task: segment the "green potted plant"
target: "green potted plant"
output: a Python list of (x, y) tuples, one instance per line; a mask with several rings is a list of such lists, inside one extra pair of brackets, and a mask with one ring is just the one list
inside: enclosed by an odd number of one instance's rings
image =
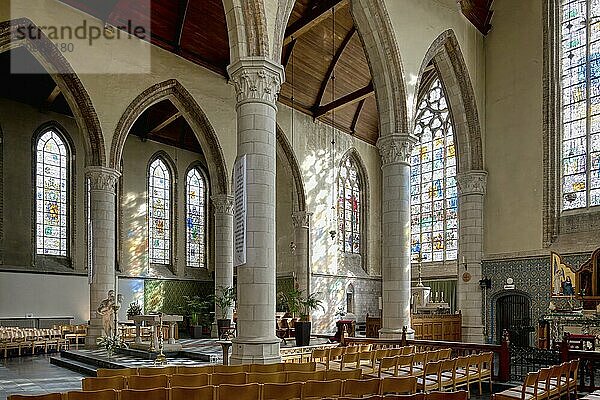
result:
[(133, 316), (141, 315), (142, 313), (142, 309), (140, 305), (139, 305), (137, 301), (133, 301), (135, 302), (130, 303), (128, 308), (127, 311), (127, 317), (130, 321), (131, 320)]
[(206, 320), (210, 314), (209, 313), (210, 301), (204, 300), (199, 296), (184, 296), (184, 301), (183, 314), (189, 319), (189, 333), (192, 338), (199, 338), (203, 337), (203, 326), (210, 326), (210, 322), (207, 323)]
[(219, 314), (217, 320), (217, 326), (219, 330), (219, 336), (222, 328), (229, 328), (231, 325), (231, 319), (229, 316), (229, 311), (233, 306), (236, 299), (236, 293), (234, 288), (230, 286), (218, 286), (215, 293), (214, 298), (215, 305), (218, 307)]
[(322, 301), (317, 298), (320, 293), (312, 293), (304, 297), (302, 291), (296, 288), (292, 288), (279, 294), (280, 300), (293, 317), (300, 316), (300, 320), (294, 323), (295, 337), (297, 346), (308, 346), (310, 342), (311, 326), (310, 315), (312, 311), (318, 308), (322, 308)]

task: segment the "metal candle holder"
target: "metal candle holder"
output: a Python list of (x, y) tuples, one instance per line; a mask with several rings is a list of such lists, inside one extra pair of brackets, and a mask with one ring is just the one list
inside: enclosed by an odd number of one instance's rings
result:
[(159, 353), (156, 358), (154, 362), (154, 364), (163, 365), (167, 364), (167, 359), (163, 352), (164, 348), (163, 336), (162, 325), (163, 319), (163, 315), (161, 312), (159, 315), (159, 322), (158, 343), (158, 347)]

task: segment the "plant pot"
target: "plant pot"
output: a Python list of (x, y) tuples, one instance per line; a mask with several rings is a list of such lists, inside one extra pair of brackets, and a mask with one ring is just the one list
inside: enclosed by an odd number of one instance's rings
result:
[(202, 338), (203, 336), (203, 327), (200, 325), (190, 325), (190, 334), (191, 338), (196, 339)]
[(296, 321), (294, 324), (295, 334), (296, 346), (308, 346), (310, 343), (311, 325), (311, 321)]

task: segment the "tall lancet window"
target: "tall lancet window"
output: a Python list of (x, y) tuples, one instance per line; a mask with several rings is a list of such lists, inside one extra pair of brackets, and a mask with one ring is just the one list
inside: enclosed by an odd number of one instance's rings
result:
[(149, 168), (148, 197), (149, 203), (148, 207), (149, 223), (149, 262), (152, 264), (171, 264), (171, 173), (164, 160), (159, 157), (152, 161)]
[(202, 172), (196, 166), (188, 171), (186, 178), (186, 253), (187, 267), (206, 267), (206, 216), (207, 196), (206, 181)]
[(36, 162), (35, 166), (36, 174), (35, 188), (36, 192), (36, 253), (42, 255), (61, 256), (66, 257), (68, 253), (69, 219), (69, 182), (70, 160), (69, 149), (65, 140), (55, 128), (49, 128), (40, 134), (35, 144)]
[(561, 27), (561, 51), (562, 117), (563, 128), (562, 137), (562, 210), (579, 209), (600, 205), (600, 0), (562, 0), (561, 5), (562, 14)]
[(456, 183), (456, 156), (451, 117), (441, 81), (436, 76), (423, 94), (418, 105), (414, 134), (421, 139), (413, 151), (411, 157), (411, 251), (413, 260), (418, 260), (419, 254), (424, 262), (442, 262), (456, 259), (458, 246), (457, 190)]
[(339, 226), (338, 239), (339, 247), (344, 253), (361, 254), (361, 230), (362, 226), (361, 222), (362, 212), (362, 183), (361, 174), (357, 163), (352, 156), (348, 156), (341, 164), (338, 181), (338, 222)]

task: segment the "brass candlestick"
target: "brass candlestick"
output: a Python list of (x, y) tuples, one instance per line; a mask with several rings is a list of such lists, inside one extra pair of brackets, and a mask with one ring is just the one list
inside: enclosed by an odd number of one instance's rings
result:
[(422, 282), (422, 277), (421, 279), (422, 271), (422, 256), (420, 251), (419, 251), (417, 259), (418, 263), (418, 282), (416, 286), (419, 287), (424, 287), (424, 285)]
[(158, 343), (158, 347), (159, 353), (156, 358), (154, 362), (154, 364), (163, 365), (167, 364), (167, 359), (165, 355), (163, 354), (164, 344), (163, 340), (162, 321), (163, 315), (161, 312), (159, 315), (159, 322)]

